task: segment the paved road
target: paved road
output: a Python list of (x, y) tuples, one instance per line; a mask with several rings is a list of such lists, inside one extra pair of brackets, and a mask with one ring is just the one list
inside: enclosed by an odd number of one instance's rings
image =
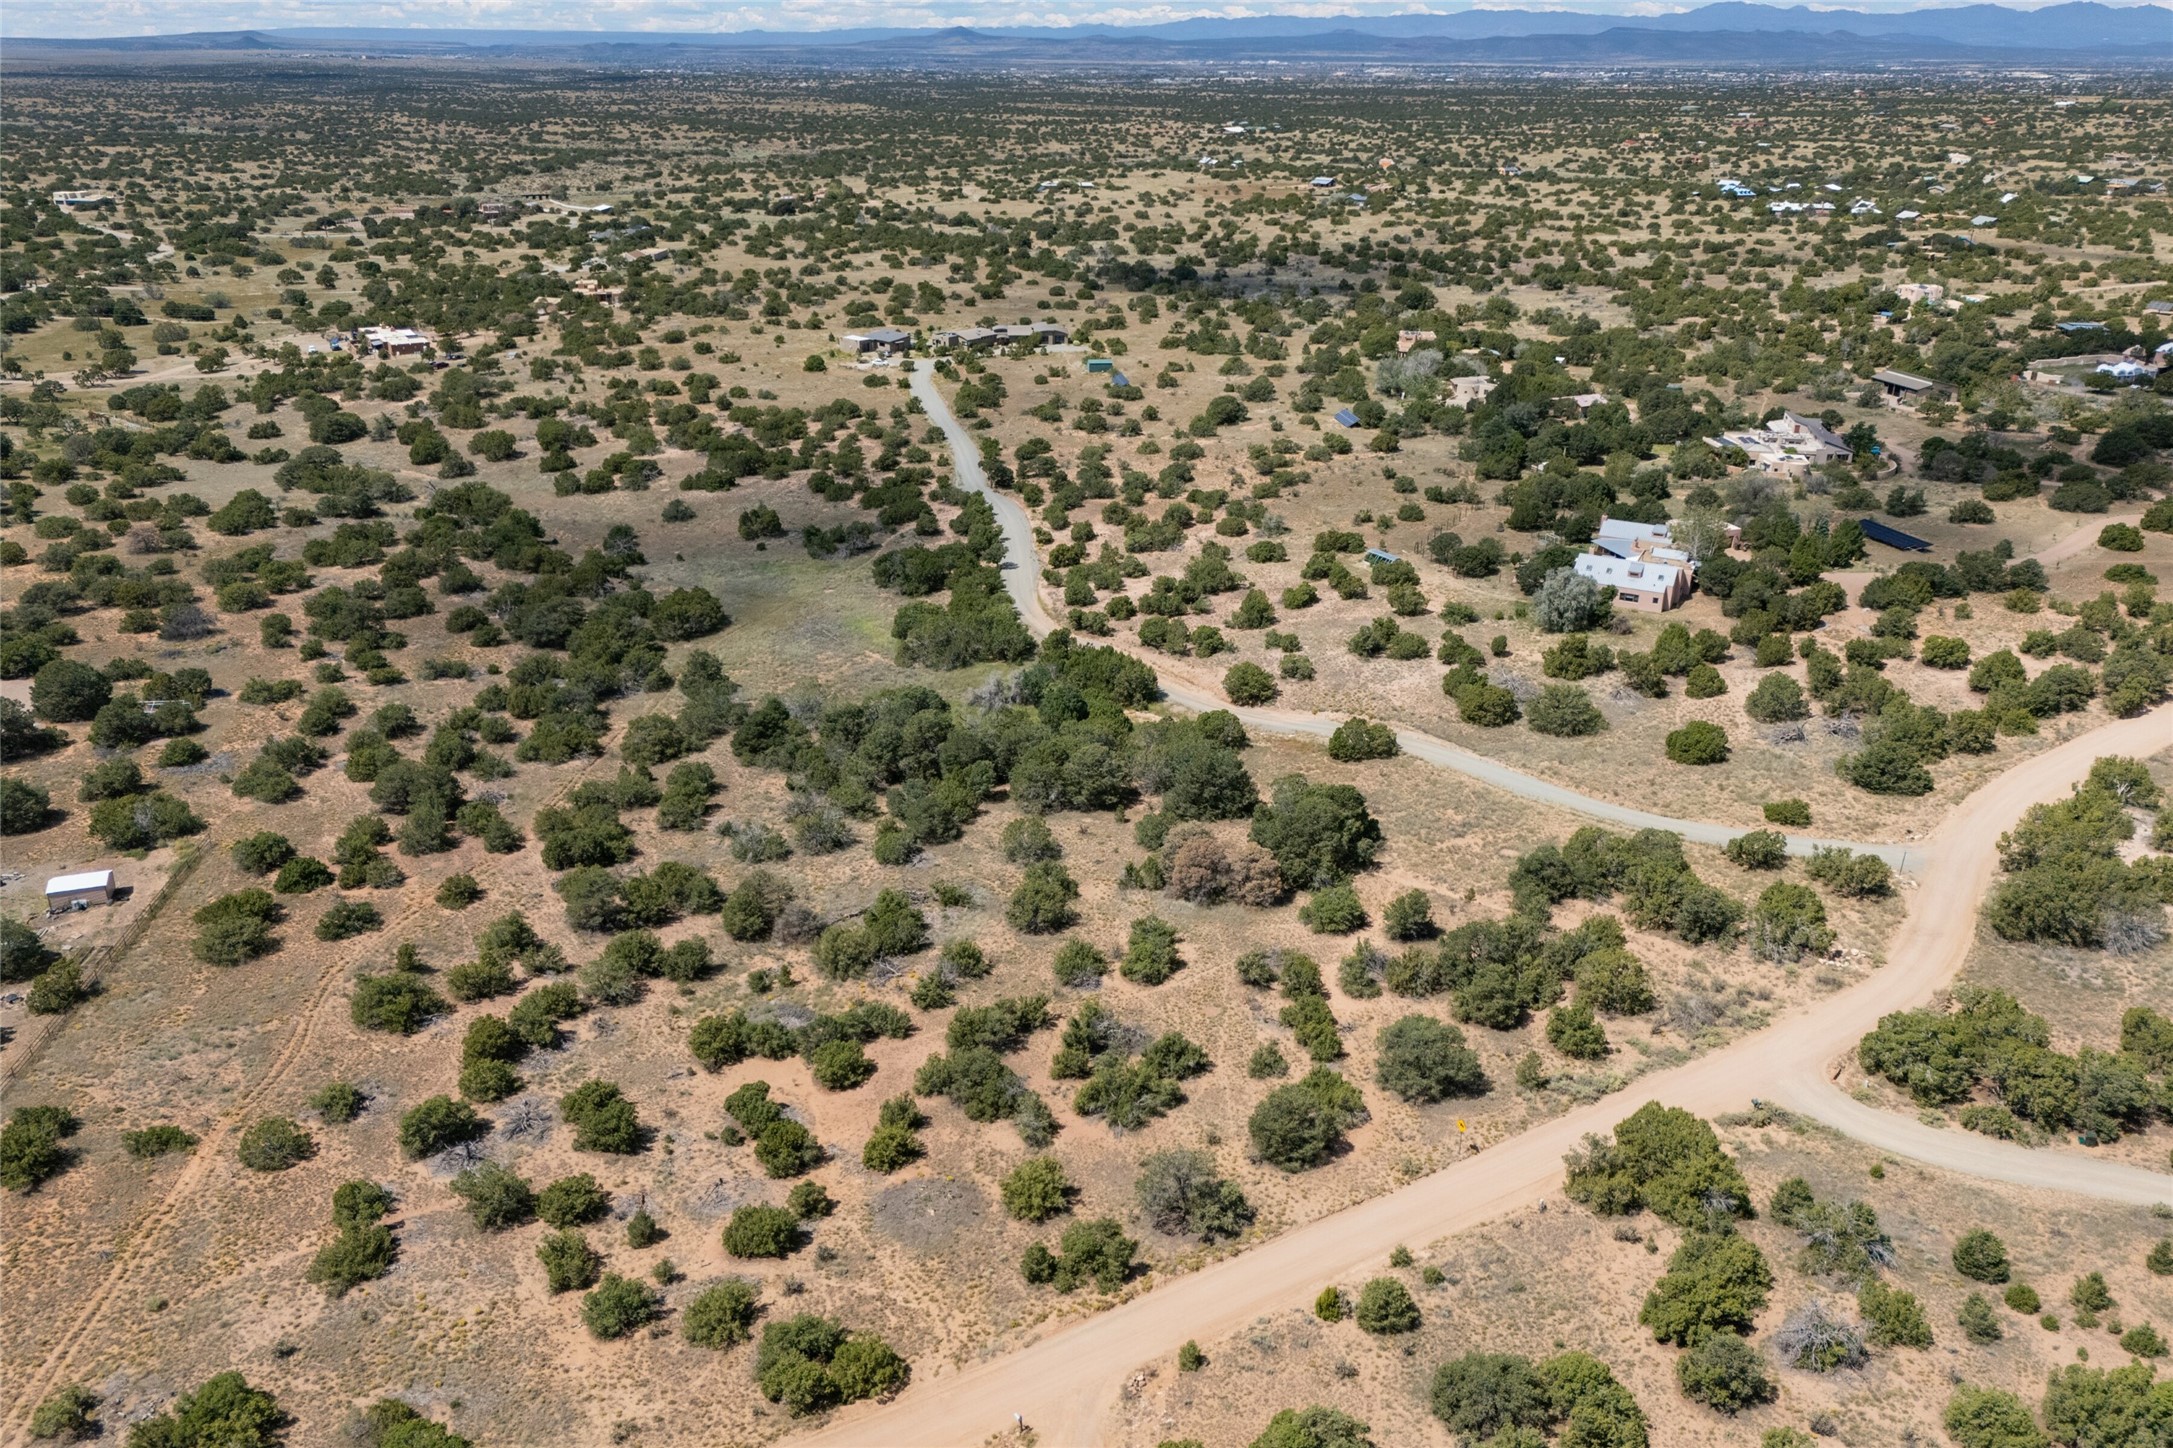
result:
[[(1321, 1286), (1362, 1276), (1397, 1242), (1424, 1242), (1470, 1228), (1542, 1199), (1559, 1187), (1562, 1154), (1649, 1100), (1708, 1114), (1739, 1107), (1755, 1096), (1771, 1098), (1897, 1155), (1995, 1180), (2146, 1206), (2173, 1199), (2173, 1180), (2147, 1170), (2069, 1153), (2037, 1152), (1865, 1108), (1832, 1084), (1851, 1046), (1885, 1013), (1921, 1004), (1959, 971), (1975, 935), (1977, 906), (1993, 875), (1997, 836), (2032, 803), (2064, 793), (2104, 753), (2156, 753), (2173, 740), (2163, 711), (2105, 725), (2024, 762), (1963, 800), (1942, 823), (1886, 966), (1852, 988), (1797, 1012), (1763, 1032), (1556, 1119), (1384, 1196), (1313, 1222), (1096, 1316), (1061, 1324), (1016, 1352), (954, 1372), (924, 1362), (914, 1386), (893, 1403), (850, 1412), (801, 1442), (900, 1447), (978, 1442), (1022, 1413), (1047, 1444), (1108, 1442), (1105, 1418), (1126, 1375), (1146, 1364), (1164, 1362), (1184, 1340), (1225, 1337), (1261, 1314), (1309, 1301)], [(925, 374), (915, 372), (913, 389), (951, 438), (964, 485), (983, 488), (972, 439), (958, 426)], [(1019, 555), (1031, 569), (1030, 529), (1016, 503), (991, 493), (1008, 538), (1029, 545)], [(1024, 617), (1043, 628), (1049, 617), (1029, 574), (1009, 580)]]

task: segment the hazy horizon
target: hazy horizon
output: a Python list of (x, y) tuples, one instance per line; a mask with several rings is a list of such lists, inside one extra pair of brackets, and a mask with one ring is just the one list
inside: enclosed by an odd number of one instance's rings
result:
[[(1655, 0), (1557, 0), (1529, 5), (1487, 0), (1421, 5), (1344, 0), (1323, 3), (1196, 5), (1157, 3), (1102, 5), (1093, 0), (809, 0), (716, 6), (700, 0), (603, 0), (595, 5), (553, 0), (223, 0), (15, 0), (0, 15), (0, 38), (101, 38), (247, 30), (533, 31), (715, 35), (746, 31), (805, 33), (859, 29), (937, 29), (951, 27), (1130, 27), (1203, 19), (1311, 18), (1451, 14), (1480, 10), (1522, 10), (1640, 18), (1696, 12), (1711, 4), (1678, 4)], [(1960, 8), (1983, 0), (1855, 0), (1851, 3), (1768, 6), (1775, 9), (1896, 14)], [(2158, 0), (2099, 0), (2112, 8), (2172, 8)], [(2035, 11), (2063, 0), (2004, 0), (2004, 8)]]

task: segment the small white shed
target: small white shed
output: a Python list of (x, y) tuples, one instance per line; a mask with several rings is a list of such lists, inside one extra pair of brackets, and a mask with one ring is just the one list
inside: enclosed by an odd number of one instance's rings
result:
[(63, 909), (78, 905), (111, 903), (115, 890), (115, 872), (109, 869), (69, 874), (51, 878), (46, 884), (44, 893), (48, 910)]

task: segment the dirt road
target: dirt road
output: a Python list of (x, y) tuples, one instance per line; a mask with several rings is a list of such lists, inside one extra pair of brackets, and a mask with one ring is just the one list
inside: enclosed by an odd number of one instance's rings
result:
[(1047, 1445), (1106, 1443), (1102, 1420), (1125, 1377), (1142, 1365), (1165, 1362), (1187, 1338), (1212, 1342), (1265, 1313), (1310, 1301), (1322, 1286), (1363, 1276), (1396, 1244), (1429, 1242), (1559, 1194), (1563, 1156), (1589, 1132), (1602, 1132), (1649, 1100), (1708, 1115), (1747, 1106), (1752, 1097), (1774, 1100), (1896, 1155), (1998, 1181), (2143, 1205), (2173, 1200), (2173, 1179), (2138, 1168), (2073, 1154), (2031, 1150), (1873, 1110), (1853, 1100), (1828, 1080), (1834, 1065), (1885, 1013), (1922, 1004), (1959, 971), (1974, 936), (1976, 909), (1993, 871), (1998, 834), (2031, 804), (2060, 794), (2105, 753), (2147, 754), (2168, 744), (2167, 716), (2162, 713), (2107, 724), (2026, 762), (1971, 796), (1947, 818), (1886, 967), (1858, 985), (1720, 1051), (1555, 1120), (1387, 1195), (1306, 1225), (1097, 1316), (1057, 1327), (1024, 1349), (953, 1373), (923, 1364), (912, 1388), (894, 1403), (846, 1417), (801, 1442), (893, 1448), (978, 1442), (1021, 1412)]
[[(1559, 1192), (1562, 1154), (1651, 1100), (1706, 1114), (1743, 1107), (1753, 1097), (1772, 1099), (1897, 1155), (1999, 1181), (2149, 1206), (2173, 1198), (2173, 1179), (2133, 1167), (2066, 1153), (2033, 1151), (1879, 1112), (1854, 1101), (1832, 1082), (1851, 1047), (1883, 1014), (1923, 1003), (1959, 971), (1975, 935), (1977, 908), (1994, 872), (1997, 836), (2033, 803), (2057, 796), (2083, 777), (2101, 754), (2151, 754), (2173, 743), (2167, 715), (2161, 712), (2107, 724), (2021, 764), (1962, 801), (1946, 818), (1925, 856), (1909, 915), (1888, 952), (1891, 963), (1861, 983), (1738, 1043), (1550, 1122), (1396, 1191), (1302, 1227), (1094, 1317), (1057, 1326), (1023, 1349), (955, 1372), (924, 1363), (912, 1388), (893, 1403), (847, 1414), (801, 1442), (901, 1447), (979, 1442), (1021, 1413), (1046, 1444), (1107, 1442), (1103, 1421), (1125, 1376), (1143, 1365), (1165, 1361), (1184, 1340), (1224, 1337), (1259, 1315), (1310, 1300), (1321, 1286), (1360, 1276), (1398, 1242), (1422, 1243), (1470, 1228)], [(951, 436), (966, 486), (981, 486), (977, 456), (924, 373), (914, 373), (914, 391)], [(1047, 615), (1032, 581), (1030, 545), (1012, 592), (1029, 623), (1046, 627)], [(1023, 513), (993, 494), (1010, 541), (1014, 522), (1031, 545)]]
[[(1527, 799), (1633, 829), (1670, 829), (1697, 843), (1721, 845), (1743, 833), (1743, 828), (1669, 817), (1593, 797), (1536, 777), (1408, 726), (1396, 728), (1404, 752)], [(958, 484), (990, 499), (1006, 544), (1005, 586), (1027, 627), (1038, 638), (1062, 626), (1042, 595), (1031, 520), (1016, 499), (989, 488), (974, 438), (956, 419), (935, 386), (933, 374), (918, 366), (910, 375), (911, 390), (945, 433), (951, 445)], [(1193, 712), (1226, 709), (1251, 729), (1289, 736), (1325, 739), (1348, 716), (1295, 710), (1231, 705), (1209, 686), (1162, 661), (1134, 653), (1155, 668), (1167, 702)], [(1925, 847), (1918, 843), (1862, 843), (1790, 834), (1788, 851), (1803, 856), (1820, 847), (1845, 847), (1879, 855), (1891, 865), (1913, 867), (1921, 862)]]
[(2094, 546), (2102, 528), (2113, 523), (2137, 524), (2143, 515), (2138, 509), (2095, 516), (2082, 516), (2080, 526), (2030, 557), (2049, 570), (2059, 563), (2083, 553)]

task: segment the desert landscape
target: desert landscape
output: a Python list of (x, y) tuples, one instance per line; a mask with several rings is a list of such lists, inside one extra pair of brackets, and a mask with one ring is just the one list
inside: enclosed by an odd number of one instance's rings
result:
[(26, 40), (0, 25), (7, 145), (0, 208), (0, 1343), (0, 1441), (201, 1445), (1120, 1444), (1164, 1448), (2173, 1445), (2173, 595), (2173, 257), (2165, 63), (2143, 30), (2025, 69), (2019, 52), (1721, 64), (1672, 31), (1675, 59), (1450, 62), (1416, 17), (1403, 63), (1281, 58), (1314, 31), (1141, 32), (1129, 57), (1030, 31), (748, 47), (334, 34)]

